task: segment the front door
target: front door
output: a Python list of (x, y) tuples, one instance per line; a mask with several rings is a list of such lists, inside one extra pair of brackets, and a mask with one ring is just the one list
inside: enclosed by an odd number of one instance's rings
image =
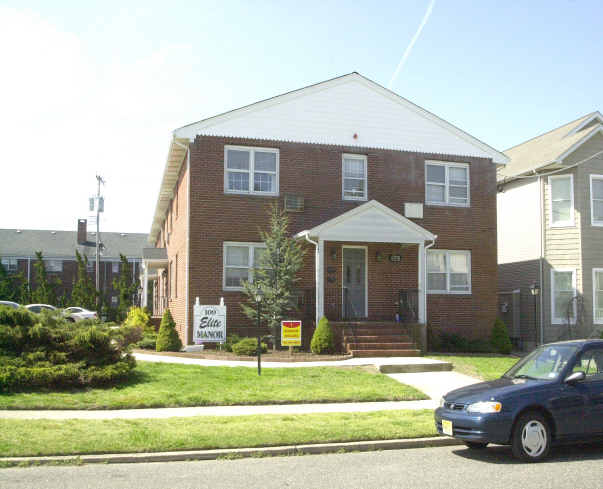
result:
[(367, 316), (366, 305), (366, 249), (362, 247), (343, 247), (342, 258), (343, 265), (342, 292), (342, 314), (344, 318), (363, 318)]

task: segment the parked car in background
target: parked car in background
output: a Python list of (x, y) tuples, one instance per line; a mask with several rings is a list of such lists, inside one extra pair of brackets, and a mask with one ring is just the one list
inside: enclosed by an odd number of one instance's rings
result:
[(0, 302), (0, 306), (5, 306), (13, 308), (17, 308), (21, 306), (18, 303), (10, 301), (6, 301), (2, 300)]
[(80, 307), (68, 307), (63, 311), (66, 316), (68, 320), (76, 321), (80, 321), (86, 319), (97, 319), (97, 313)]
[(527, 461), (540, 461), (547, 456), (552, 445), (570, 442), (581, 442), (596, 438), (603, 437), (603, 340), (576, 340), (543, 345), (521, 360), (499, 379), (469, 386), (449, 392), (440, 400), (440, 406), (435, 412), (436, 427), (439, 433), (463, 440), (470, 449), (484, 449), (488, 443), (511, 445), (514, 456)]
[(35, 313), (39, 313), (43, 310), (53, 311), (57, 310), (57, 308), (51, 305), (45, 304), (30, 304), (25, 306), (25, 308), (31, 312)]

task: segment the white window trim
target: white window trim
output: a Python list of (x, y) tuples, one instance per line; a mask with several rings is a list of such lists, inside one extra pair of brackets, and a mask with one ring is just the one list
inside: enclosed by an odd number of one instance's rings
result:
[(231, 268), (248, 268), (248, 281), (253, 283), (253, 277), (250, 271), (253, 270), (254, 256), (254, 248), (267, 248), (266, 244), (259, 242), (224, 242), (223, 245), (223, 283), (222, 283), (224, 291), (243, 291), (244, 287), (226, 286), (226, 248), (229, 246), (243, 246), (248, 247), (249, 259), (248, 263), (252, 265), (247, 267), (239, 266), (231, 266)]
[[(566, 175), (559, 175), (549, 176), (548, 179), (549, 193), (548, 197), (549, 211), (549, 224), (551, 228), (570, 227), (574, 227), (575, 225), (574, 193), (574, 183), (572, 174), (568, 174)], [(567, 179), (568, 177), (570, 180), (570, 219), (567, 221), (561, 221), (554, 223), (553, 220), (553, 208), (552, 185), (552, 180), (557, 179)]]
[[(227, 194), (250, 195), (273, 196), (279, 196), (280, 150), (276, 148), (254, 147), (245, 146), (225, 145), (224, 148), (224, 192)], [(276, 153), (275, 192), (268, 192), (254, 191), (255, 151), (268, 152)], [(249, 151), (249, 168), (248, 172), (241, 170), (229, 170), (227, 167), (227, 150)], [(228, 171), (240, 172), (249, 174), (249, 191), (228, 190)], [(272, 173), (270, 172), (259, 172), (262, 173)]]
[[(594, 203), (593, 184), (593, 180), (603, 180), (603, 175), (599, 174), (590, 174), (590, 198), (591, 220), (591, 225), (597, 227), (603, 227), (603, 220), (596, 220), (594, 214)], [(603, 200), (603, 199), (596, 199), (599, 200)]]
[[(572, 280), (573, 296), (575, 297), (577, 292), (576, 287), (576, 278), (577, 272), (575, 268), (567, 268), (559, 268), (551, 269), (550, 273), (551, 295), (551, 323), (557, 325), (566, 324), (566, 317), (557, 317), (557, 311), (555, 311), (555, 283), (554, 276), (555, 272), (572, 272)], [(575, 322), (576, 316), (576, 304), (574, 300), (573, 304), (574, 312), (574, 320), (572, 324), (576, 323)]]
[(472, 267), (471, 250), (455, 250), (431, 249), (427, 251), (427, 255), (432, 253), (443, 254), (447, 256), (455, 254), (462, 254), (468, 257), (468, 290), (466, 291), (450, 290), (450, 273), (449, 265), (450, 261), (446, 258), (446, 290), (429, 290), (429, 271), (427, 259), (425, 264), (427, 277), (425, 287), (427, 291), (427, 294), (437, 294), (460, 295), (472, 295)]
[[(352, 154), (342, 154), (342, 163), (341, 167), (342, 183), (342, 200), (355, 201), (367, 201), (368, 191), (368, 159), (366, 155)], [(345, 172), (344, 165), (345, 159), (354, 159), (359, 160), (364, 162), (364, 195), (361, 197), (353, 197), (345, 195), (345, 179), (348, 178), (360, 180), (359, 178), (349, 177), (345, 177)]]
[(603, 268), (593, 268), (592, 273), (593, 301), (592, 299), (593, 305), (593, 324), (595, 324), (599, 325), (603, 324), (603, 319), (597, 320), (596, 317), (596, 275), (599, 271), (599, 273), (603, 273)]
[[(424, 168), (425, 180), (425, 201), (426, 205), (441, 206), (464, 207), (470, 207), (470, 165), (466, 163), (449, 162), (433, 160), (426, 160)], [(445, 202), (433, 202), (427, 200), (427, 186), (429, 183), (427, 179), (427, 165), (441, 166), (445, 167), (445, 180), (444, 184), (445, 194)], [(449, 197), (449, 168), (452, 167), (463, 168), (467, 169), (467, 202), (463, 204), (459, 203), (451, 203)], [(443, 185), (441, 183), (431, 182), (431, 184)]]

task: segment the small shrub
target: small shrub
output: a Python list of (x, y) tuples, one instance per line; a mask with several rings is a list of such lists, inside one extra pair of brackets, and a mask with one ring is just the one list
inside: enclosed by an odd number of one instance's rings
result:
[(512, 349), (512, 344), (508, 332), (507, 328), (503, 321), (497, 318), (495, 322), (492, 330), (491, 339), (491, 343), (494, 350), (499, 353), (504, 354), (509, 354)]
[(175, 327), (175, 323), (169, 309), (166, 309), (163, 315), (157, 338), (156, 351), (160, 352), (165, 351), (179, 352), (182, 348), (182, 344)]
[(124, 322), (124, 325), (131, 326), (138, 326), (145, 330), (146, 330), (150, 327), (152, 327), (150, 317), (146, 310), (140, 307), (131, 307)]
[(131, 345), (135, 344), (141, 341), (144, 335), (144, 330), (141, 325), (131, 324), (124, 323), (124, 325), (117, 329), (114, 335), (114, 339), (122, 349), (125, 349)]
[[(257, 353), (257, 338), (248, 337), (242, 339), (238, 342), (232, 345), (232, 350), (236, 355), (241, 356), (255, 356)], [(261, 349), (262, 353), (266, 353), (267, 349), (267, 345), (265, 343), (261, 343)]]
[(232, 348), (234, 344), (238, 343), (242, 338), (238, 335), (233, 333), (233, 334), (227, 336), (226, 340), (223, 345), (224, 350), (228, 352), (232, 352), (233, 350)]
[(320, 320), (317, 327), (314, 332), (311, 342), (311, 351), (316, 354), (332, 353), (334, 350), (334, 336), (327, 318), (323, 316)]
[(435, 331), (430, 327), (428, 330), (428, 343), (430, 351), (450, 353), (491, 353), (495, 350), (489, 341), (480, 339), (474, 340), (464, 337), (456, 333), (439, 332)]
[(135, 344), (136, 347), (142, 349), (155, 350), (156, 352), (157, 335), (147, 335), (145, 334), (142, 339)]

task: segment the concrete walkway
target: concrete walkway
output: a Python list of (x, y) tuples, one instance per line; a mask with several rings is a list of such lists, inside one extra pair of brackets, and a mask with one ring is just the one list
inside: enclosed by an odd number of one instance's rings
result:
[[(339, 366), (359, 366), (374, 365), (378, 368), (383, 365), (435, 365), (447, 363), (438, 360), (421, 357), (376, 357), (372, 358), (352, 358), (344, 360), (299, 362), (277, 362), (261, 361), (262, 368), (293, 368), (308, 367)], [(257, 361), (216, 360), (210, 359), (181, 357), (175, 356), (134, 353), (136, 360), (163, 363), (171, 363), (206, 366), (219, 366), (246, 367), (257, 368)]]
[(414, 387), (428, 395), (434, 402), (439, 403), (440, 398), (450, 391), (469, 385), (480, 382), (481, 380), (452, 371), (445, 372), (400, 373), (388, 374), (388, 376), (404, 384)]

